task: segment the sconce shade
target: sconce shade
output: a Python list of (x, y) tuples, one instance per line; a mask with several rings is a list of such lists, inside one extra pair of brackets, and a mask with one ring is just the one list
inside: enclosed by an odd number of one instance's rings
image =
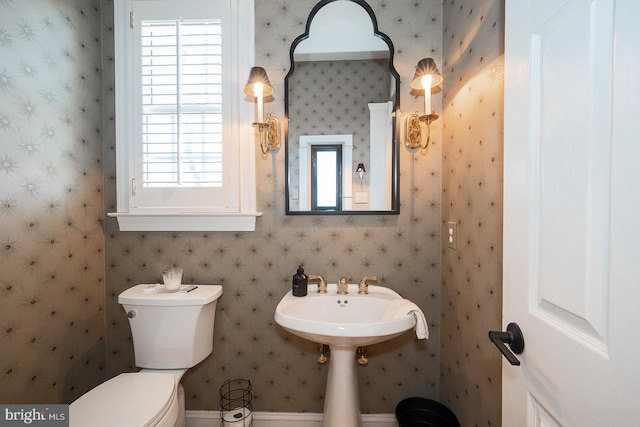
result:
[(256, 96), (254, 90), (255, 84), (260, 83), (263, 85), (263, 97), (266, 97), (272, 95), (274, 90), (269, 80), (266, 70), (262, 67), (255, 66), (251, 68), (249, 77), (247, 83), (243, 89), (244, 93), (250, 96)]
[(356, 172), (359, 173), (365, 173), (366, 171), (365, 167), (363, 163), (359, 163), (357, 166)]
[(443, 80), (443, 78), (439, 71), (435, 62), (433, 58), (424, 58), (418, 62), (415, 72), (413, 80), (411, 82), (411, 88), (415, 90), (422, 90), (426, 89), (422, 85), (422, 77), (426, 75), (432, 75), (431, 87), (435, 87), (439, 85)]

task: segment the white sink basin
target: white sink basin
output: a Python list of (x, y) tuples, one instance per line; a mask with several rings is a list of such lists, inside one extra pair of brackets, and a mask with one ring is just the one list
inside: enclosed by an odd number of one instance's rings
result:
[(371, 345), (390, 339), (403, 333), (416, 325), (416, 320), (413, 314), (409, 313), (403, 303), (407, 301), (395, 292), (385, 287), (377, 286), (369, 286), (369, 293), (365, 295), (358, 295), (358, 285), (350, 284), (348, 295), (337, 295), (337, 284), (329, 284), (327, 294), (318, 294), (316, 285), (309, 285), (307, 297), (294, 297), (290, 292), (286, 294), (276, 308), (275, 319), (277, 323), (287, 330), (296, 335), (318, 343), (341, 347), (355, 347)]
[(291, 292), (286, 294), (276, 308), (275, 319), (278, 324), (293, 334), (321, 344), (328, 344), (330, 348), (330, 360), (326, 386), (323, 419), (323, 427), (362, 427), (359, 403), (355, 355), (357, 347), (371, 345), (393, 338), (415, 327), (418, 338), (427, 338), (428, 332), (424, 315), (414, 303), (403, 298), (395, 292), (387, 288), (379, 286), (369, 286), (367, 295), (358, 295), (358, 286), (354, 284), (348, 285), (348, 295), (337, 295), (337, 284), (328, 284), (328, 293), (318, 294), (316, 285), (309, 285), (307, 297), (294, 297)]

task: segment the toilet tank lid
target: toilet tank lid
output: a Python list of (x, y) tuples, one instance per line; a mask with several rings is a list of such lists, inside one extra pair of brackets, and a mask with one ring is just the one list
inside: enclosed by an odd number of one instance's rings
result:
[(185, 293), (181, 292), (167, 293), (162, 285), (158, 285), (140, 284), (126, 290), (119, 295), (118, 302), (121, 304), (151, 306), (189, 306), (206, 305), (218, 299), (222, 294), (222, 285), (198, 285), (194, 290)]

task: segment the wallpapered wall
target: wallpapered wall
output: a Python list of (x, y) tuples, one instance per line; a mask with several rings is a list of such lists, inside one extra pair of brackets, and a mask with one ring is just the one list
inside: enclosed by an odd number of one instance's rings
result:
[[(355, 171), (358, 163), (363, 163), (371, 174), (369, 145), (370, 131), (370, 116), (369, 103), (390, 101), (390, 81), (389, 60), (377, 60), (327, 61), (300, 62), (296, 64), (295, 71), (289, 82), (289, 163), (294, 166), (289, 168), (289, 180), (292, 192), (299, 188), (299, 135), (310, 135), (353, 134), (353, 159), (351, 167), (354, 192), (368, 189), (369, 178), (366, 174), (361, 181)], [(299, 210), (299, 199), (292, 199), (289, 206), (293, 210)], [(361, 206), (354, 203), (353, 209), (368, 208), (368, 205)]]
[(445, 0), (443, 40), (444, 105), (442, 214), (443, 236), (447, 236), (447, 221), (457, 221), (457, 250), (450, 249), (443, 238), (441, 314), (440, 400), (454, 409), (463, 426), (501, 426), (501, 355), (487, 337), (488, 330), (501, 330), (502, 288), (502, 222), (503, 108), (504, 0)]
[(105, 378), (104, 242), (101, 224), (102, 212), (102, 177), (100, 11), (98, 2), (82, 0), (48, 1), (0, 1), (0, 403), (54, 403), (72, 400)]
[[(258, 207), (265, 214), (257, 220), (256, 232), (219, 233), (121, 233), (114, 219), (106, 219), (107, 355), (109, 376), (135, 368), (128, 324), (122, 307), (117, 304), (117, 294), (133, 284), (158, 281), (165, 266), (176, 264), (184, 268), (186, 281), (200, 283), (218, 283), (224, 286), (224, 293), (218, 305), (213, 355), (184, 377), (188, 409), (216, 410), (218, 406), (218, 389), (225, 379), (240, 377), (253, 381), (254, 411), (322, 412), (327, 365), (317, 366), (317, 345), (294, 337), (277, 326), (273, 319), (275, 308), (281, 298), (291, 287), (291, 278), (298, 264), (304, 263), (307, 273), (321, 274), (334, 283), (343, 275), (354, 281), (365, 275), (378, 274), (383, 283), (420, 305), (430, 322), (432, 335), (428, 342), (417, 342), (411, 332), (385, 344), (370, 347), (368, 367), (359, 368), (363, 412), (392, 413), (397, 402), (406, 396), (419, 395), (437, 397), (439, 384), (440, 190), (440, 126), (435, 131), (435, 144), (426, 154), (401, 151), (401, 213), (397, 216), (325, 216), (293, 217), (284, 215), (284, 148), (264, 161), (260, 152), (256, 155)], [(396, 68), (402, 77), (401, 105), (408, 111), (418, 109), (422, 101), (409, 95), (409, 82), (419, 59), (431, 54), (441, 63), (441, 1), (397, 1), (375, 0), (370, 2), (378, 18), (379, 29), (391, 37), (396, 47)], [(274, 101), (265, 105), (265, 112), (283, 118), (283, 80), (289, 68), (289, 50), (291, 42), (304, 31), (305, 19), (317, 1), (256, 0), (256, 65), (264, 66), (275, 89)], [(113, 126), (104, 128), (105, 148), (105, 210), (116, 211)], [(113, 100), (109, 91), (105, 100), (106, 115), (113, 116)], [(113, 70), (106, 66), (103, 75), (109, 88), (113, 87)]]

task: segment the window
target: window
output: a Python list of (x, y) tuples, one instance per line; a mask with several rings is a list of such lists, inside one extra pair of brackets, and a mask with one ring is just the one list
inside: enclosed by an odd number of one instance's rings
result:
[(137, 69), (141, 74), (138, 78), (142, 83), (141, 110), (141, 144), (135, 144), (142, 149), (142, 166), (140, 174), (143, 188), (167, 188), (183, 186), (189, 188), (223, 187), (222, 76), (222, 27), (220, 19), (190, 21), (170, 20), (150, 20), (140, 22), (141, 64)]
[(117, 217), (122, 231), (135, 230), (254, 230), (257, 213), (255, 205), (255, 160), (252, 129), (250, 125), (252, 117), (252, 105), (241, 100), (243, 76), (253, 64), (254, 23), (253, 0), (115, 0), (116, 126), (118, 212), (110, 215)]

